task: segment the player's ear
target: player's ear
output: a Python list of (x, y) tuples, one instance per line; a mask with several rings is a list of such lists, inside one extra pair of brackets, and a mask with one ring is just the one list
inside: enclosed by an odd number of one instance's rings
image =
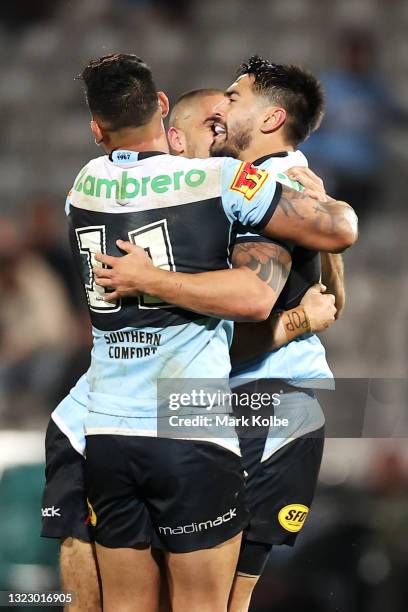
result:
[(103, 141), (103, 133), (101, 128), (97, 121), (93, 118), (90, 123), (91, 131), (93, 135), (95, 140), (95, 144), (100, 145)]
[(183, 131), (179, 129), (171, 126), (168, 130), (167, 134), (169, 145), (174, 155), (181, 155), (185, 153), (186, 147), (185, 136)]
[(162, 118), (164, 119), (168, 115), (169, 111), (169, 101), (167, 96), (164, 92), (160, 91), (157, 93), (159, 104), (159, 105), (161, 109)]
[(268, 133), (273, 132), (277, 130), (285, 123), (286, 119), (286, 110), (281, 107), (268, 107), (265, 112), (263, 118), (261, 128), (262, 133)]

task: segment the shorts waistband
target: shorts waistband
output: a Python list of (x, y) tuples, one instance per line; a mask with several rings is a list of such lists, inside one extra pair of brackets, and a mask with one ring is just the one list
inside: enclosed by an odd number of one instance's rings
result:
[(297, 392), (310, 394), (310, 390), (302, 387), (298, 387), (288, 384), (284, 379), (272, 379), (262, 378), (264, 379), (250, 380), (246, 383), (237, 387), (234, 387), (234, 391), (238, 393), (243, 392), (267, 392), (270, 394), (276, 393), (277, 394), (287, 394)]

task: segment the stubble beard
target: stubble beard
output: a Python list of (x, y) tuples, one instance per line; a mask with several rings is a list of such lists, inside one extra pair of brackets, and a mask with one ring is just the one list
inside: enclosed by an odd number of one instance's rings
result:
[(239, 158), (242, 152), (248, 149), (253, 139), (253, 124), (252, 119), (248, 118), (245, 122), (242, 122), (229, 130), (227, 134), (227, 138), (222, 142), (213, 142), (210, 148), (210, 157), (228, 157)]

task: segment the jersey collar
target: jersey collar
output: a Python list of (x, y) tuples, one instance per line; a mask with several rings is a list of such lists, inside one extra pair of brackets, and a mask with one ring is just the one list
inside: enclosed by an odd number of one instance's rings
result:
[(288, 151), (281, 151), (283, 152), (278, 152), (266, 155), (259, 158), (253, 162), (253, 165), (259, 166), (260, 165), (269, 159), (275, 157), (284, 158), (282, 157), (286, 157), (290, 154), (289, 153)]
[(114, 163), (123, 166), (123, 165), (128, 166), (132, 165), (141, 160), (151, 157), (165, 154), (164, 152), (156, 151), (147, 151), (139, 152), (123, 149), (114, 149), (109, 155), (109, 160)]

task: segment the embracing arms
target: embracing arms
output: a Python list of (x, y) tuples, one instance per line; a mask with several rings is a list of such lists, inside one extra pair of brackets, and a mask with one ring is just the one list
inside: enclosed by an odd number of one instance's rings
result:
[(231, 360), (233, 366), (245, 361), (249, 361), (264, 354), (278, 349), (306, 333), (316, 333), (324, 330), (334, 322), (336, 314), (335, 299), (333, 295), (323, 292), (327, 288), (322, 285), (313, 285), (305, 294), (299, 305), (289, 310), (277, 313), (272, 313), (267, 320), (256, 324), (241, 323), (235, 326), (233, 341), (230, 352)]
[(317, 200), (312, 195), (283, 186), (281, 196), (276, 209), (271, 219), (261, 232), (265, 236), (293, 241), (300, 246), (313, 250), (335, 253), (342, 252), (353, 244), (357, 238), (357, 217), (353, 209), (344, 202), (338, 201), (326, 196), (327, 200)]
[(344, 273), (344, 266), (341, 254), (321, 253), (322, 279), (322, 283), (327, 286), (328, 292), (334, 294), (337, 312), (336, 313), (336, 320), (342, 315), (345, 305), (346, 298), (345, 296)]
[(291, 257), (284, 247), (270, 243), (251, 243), (234, 248), (234, 269), (230, 269), (194, 274), (171, 272), (154, 267), (151, 260), (144, 250), (127, 242), (118, 241), (118, 246), (128, 254), (119, 258), (97, 254), (96, 259), (111, 268), (94, 267), (94, 272), (97, 284), (106, 288), (113, 287), (115, 291), (106, 294), (106, 301), (111, 302), (124, 297), (147, 294), (171, 304), (210, 316), (238, 321), (262, 321), (268, 317), (287, 279), (291, 265)]
[[(327, 252), (320, 252), (321, 264), (321, 281), (327, 288), (328, 293), (335, 295), (336, 317), (337, 320), (341, 315), (344, 309), (345, 303), (345, 291), (344, 266), (342, 256), (339, 254)], [(325, 201), (327, 197), (324, 184), (321, 178), (308, 168), (299, 167), (295, 167), (288, 170), (287, 174), (289, 178), (300, 183), (307, 189), (308, 195), (313, 196), (316, 200)]]
[[(264, 321), (268, 316), (290, 272), (290, 257), (288, 252), (278, 245), (265, 242), (250, 242), (234, 247), (234, 269), (192, 274), (173, 272), (156, 268), (143, 250), (126, 242), (118, 241), (118, 246), (128, 255), (118, 258), (100, 254), (96, 256), (97, 261), (110, 268), (95, 267), (94, 272), (97, 284), (107, 289), (114, 288), (113, 293), (107, 293), (105, 299), (110, 302), (124, 297), (145, 294), (151, 295), (172, 304), (207, 315), (239, 321)], [(316, 200), (320, 193), (301, 193), (283, 187), (281, 198), (272, 220), (268, 223), (263, 232), (268, 235), (285, 235), (291, 240), (296, 240), (304, 245), (312, 243), (313, 248), (338, 248), (356, 239), (356, 227), (355, 214), (348, 205), (331, 200), (327, 201)]]

